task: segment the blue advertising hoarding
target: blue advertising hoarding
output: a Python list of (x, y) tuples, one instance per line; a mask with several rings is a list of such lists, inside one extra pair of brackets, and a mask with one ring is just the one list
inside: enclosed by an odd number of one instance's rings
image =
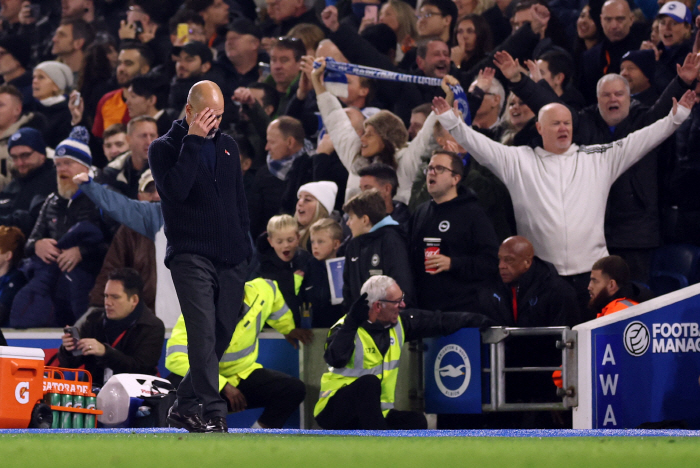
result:
[(690, 429), (700, 429), (700, 295), (691, 295), (680, 300), (671, 302), (641, 314), (634, 314), (635, 308), (627, 309), (631, 312), (627, 318), (590, 329), (590, 379), (592, 403), (590, 410), (592, 428), (615, 429), (638, 427), (641, 423), (681, 420), (685, 421)]
[(425, 372), (425, 404), (427, 413), (444, 414), (458, 414), (481, 413), (482, 409), (480, 333), (478, 329), (462, 329), (448, 336), (424, 340), (425, 348), (424, 358)]

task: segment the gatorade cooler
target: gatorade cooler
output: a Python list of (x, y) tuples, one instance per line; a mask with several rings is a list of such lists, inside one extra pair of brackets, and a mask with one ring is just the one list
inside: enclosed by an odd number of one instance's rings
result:
[(43, 350), (34, 348), (12, 347), (0, 346), (0, 428), (29, 428), (35, 406), (41, 404), (44, 395), (43, 388), (44, 354)]

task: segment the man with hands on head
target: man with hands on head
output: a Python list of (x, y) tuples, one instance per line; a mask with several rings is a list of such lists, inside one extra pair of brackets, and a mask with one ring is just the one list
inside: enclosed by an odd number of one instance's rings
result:
[(678, 103), (673, 99), (673, 109), (666, 117), (613, 143), (601, 145), (581, 146), (572, 143), (573, 126), (571, 113), (567, 107), (557, 103), (548, 104), (540, 110), (536, 129), (543, 139), (543, 148), (509, 147), (496, 143), (466, 126), (462, 120), (442, 98), (433, 99), (433, 106), (440, 122), (477, 161), (489, 169), (504, 182), (516, 203), (514, 207), (518, 233), (530, 240), (541, 258), (553, 264), (561, 276), (575, 276), (587, 273), (594, 261), (607, 255), (603, 226), (603, 216), (610, 187), (622, 173), (672, 134), (689, 115), (694, 102), (695, 92), (687, 91)]
[(191, 88), (188, 97), (185, 119), (174, 121), (168, 133), (153, 142), (149, 149), (149, 162), (160, 198), (167, 240), (165, 265), (170, 269), (188, 332), (188, 352), (190, 367), (178, 389), (176, 401), (167, 417), (172, 426), (184, 428), (191, 432), (228, 432), (226, 422), (227, 406), (218, 389), (218, 363), (229, 344), (239, 318), (247, 269), (252, 250), (248, 237), (249, 221), (238, 148), (232, 137), (218, 131), (225, 102), (219, 86), (210, 81), (200, 81)]
[(486, 327), (492, 322), (483, 315), (471, 313), (444, 313), (405, 308), (403, 291), (390, 276), (377, 275), (369, 278), (361, 288), (362, 295), (351, 307), (349, 313), (338, 321), (331, 329), (327, 339), (324, 358), (330, 369), (322, 376), (319, 399), (314, 410), (314, 415), (321, 428), (342, 430), (349, 429), (378, 430), (391, 429), (427, 429), (427, 422), (423, 414), (410, 411), (401, 411), (394, 409), (395, 392), (401, 348), (405, 342), (420, 338), (450, 334), (464, 327)]
[(165, 331), (163, 323), (142, 301), (143, 281), (135, 270), (128, 268), (121, 268), (111, 273), (105, 287), (104, 298), (104, 308), (94, 308), (78, 328), (79, 339), (75, 339), (69, 332), (62, 335), (62, 345), (57, 353), (61, 367), (76, 368), (84, 364), (86, 370), (91, 373), (95, 384), (100, 386), (114, 374), (125, 373), (134, 373), (156, 375), (158, 362), (161, 354)]

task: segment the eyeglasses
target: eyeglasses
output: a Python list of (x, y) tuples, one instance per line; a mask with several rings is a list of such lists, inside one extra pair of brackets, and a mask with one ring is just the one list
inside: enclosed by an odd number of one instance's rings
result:
[(402, 303), (403, 303), (405, 297), (405, 293), (401, 296), (400, 300), (396, 301), (388, 300), (384, 299), (380, 299), (379, 302), (391, 303), (394, 304), (399, 305)]
[(30, 152), (26, 152), (14, 155), (10, 153), (10, 158), (14, 161), (19, 161), (17, 160), (25, 161), (29, 159), (34, 153), (34, 151), (28, 151)]
[(441, 13), (437, 12), (427, 12), (423, 14), (418, 14), (417, 13), (416, 18), (419, 22), (422, 19), (428, 19), (434, 16), (438, 16), (440, 17), (444, 16)]
[(434, 173), (435, 174), (440, 175), (446, 172), (447, 171), (453, 174), (458, 175), (458, 173), (446, 167), (440, 165), (430, 166), (430, 165), (425, 168), (424, 167), (423, 173), (426, 175), (430, 173)]

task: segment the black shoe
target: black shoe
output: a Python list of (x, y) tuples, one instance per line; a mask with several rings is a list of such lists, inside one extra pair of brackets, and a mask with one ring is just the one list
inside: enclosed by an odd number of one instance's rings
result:
[(206, 432), (207, 425), (202, 420), (198, 413), (194, 413), (189, 415), (183, 415), (175, 411), (174, 412), (172, 406), (168, 413), (167, 420), (170, 427), (181, 428), (185, 429), (190, 432), (199, 433)]
[(215, 416), (208, 421), (204, 430), (204, 432), (209, 433), (228, 433), (228, 428), (227, 423), (225, 418), (220, 416)]

